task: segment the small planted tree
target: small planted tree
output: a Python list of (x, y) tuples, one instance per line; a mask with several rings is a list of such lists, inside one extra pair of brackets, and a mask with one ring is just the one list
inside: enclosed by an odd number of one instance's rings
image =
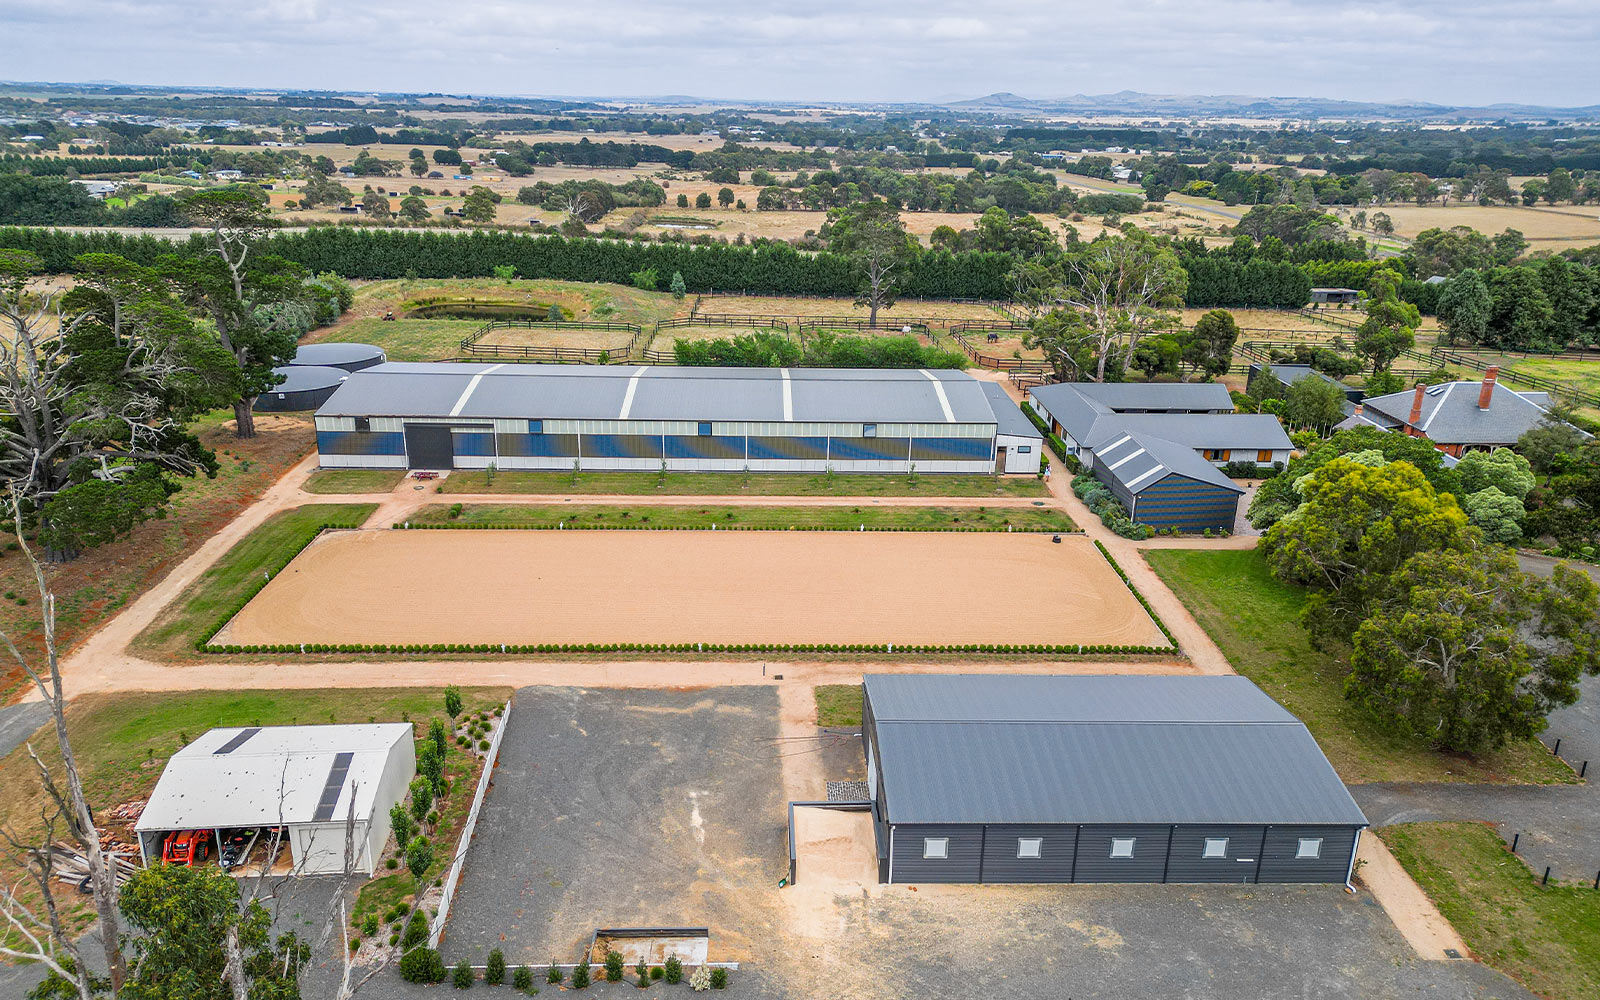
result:
[(650, 969), (642, 958), (638, 963), (635, 970), (637, 978), (637, 983), (640, 988), (647, 988), (651, 981)]
[(417, 885), (417, 895), (421, 895), (424, 877), (434, 862), (434, 853), (430, 843), (426, 838), (419, 837), (411, 841), (406, 851), (406, 865)]
[(672, 275), (669, 288), (674, 299), (680, 300), (684, 298), (686, 294), (686, 283), (680, 271), (674, 271)]
[(463, 958), (454, 968), (452, 975), (452, 985), (457, 989), (466, 989), (471, 987), (475, 979), (475, 974), (471, 965)]
[(442, 757), (447, 749), (449, 740), (449, 730), (441, 720), (434, 719), (430, 721), (428, 736), (433, 743)]
[(547, 983), (552, 984), (558, 984), (562, 982), (564, 978), (563, 972), (557, 964), (552, 960), (548, 967), (546, 979)]
[(435, 984), (444, 981), (446, 971), (443, 962), (437, 951), (427, 948), (415, 948), (406, 953), (400, 960), (400, 974), (404, 981), (414, 983)]
[(571, 979), (571, 984), (574, 989), (586, 989), (591, 983), (591, 971), (587, 955), (574, 967)]
[(411, 815), (419, 825), (425, 821), (433, 802), (433, 790), (431, 781), (424, 776), (420, 776), (412, 781), (410, 788), (411, 798)]
[(710, 986), (714, 989), (725, 989), (727, 985), (728, 975), (728, 971), (726, 968), (718, 967), (710, 970)]
[[(461, 713), (463, 709), (463, 703), (459, 687), (455, 685), (449, 685), (444, 690), (443, 698), (446, 711), (453, 722)], [(553, 310), (559, 307), (552, 306)]]
[(444, 756), (432, 741), (426, 741), (419, 747), (417, 755), (417, 772), (427, 780), (436, 794), (441, 793), (443, 788), (443, 780)]
[(517, 966), (512, 973), (512, 984), (515, 989), (525, 993), (532, 989), (534, 980), (532, 971), (524, 966)]
[(414, 821), (403, 804), (397, 802), (392, 807), (390, 813), (391, 827), (396, 841), (397, 849), (403, 852), (414, 831)]
[(674, 955), (668, 957), (664, 964), (664, 979), (670, 984), (676, 984), (681, 982), (683, 973), (681, 960)]
[(619, 982), (623, 977), (624, 964), (622, 955), (614, 950), (608, 950), (604, 958), (605, 977), (607, 982)]
[(699, 992), (709, 990), (711, 985), (710, 970), (704, 965), (700, 965), (691, 975), (689, 981), (690, 988), (694, 991)]
[(484, 978), (485, 983), (491, 985), (500, 985), (504, 982), (506, 967), (502, 949), (496, 948), (488, 953)]

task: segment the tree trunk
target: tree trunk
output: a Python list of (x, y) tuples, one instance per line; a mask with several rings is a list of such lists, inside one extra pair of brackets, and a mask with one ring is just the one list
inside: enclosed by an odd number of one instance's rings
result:
[(254, 438), (256, 434), (253, 415), (254, 399), (248, 398), (238, 400), (233, 404), (236, 420), (236, 436), (240, 439)]

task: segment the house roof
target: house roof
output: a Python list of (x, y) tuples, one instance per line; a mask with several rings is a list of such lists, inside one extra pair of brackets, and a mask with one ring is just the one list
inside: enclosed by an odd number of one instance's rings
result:
[(1279, 419), (1271, 414), (1195, 414), (1129, 413), (1098, 419), (1087, 437), (1078, 440), (1096, 451), (1106, 442), (1127, 433), (1136, 433), (1163, 438), (1196, 449), (1226, 449), (1287, 451), (1293, 446)]
[(1242, 494), (1244, 490), (1225, 475), (1211, 462), (1200, 457), (1193, 448), (1149, 434), (1127, 433), (1096, 449), (1097, 467), (1103, 466), (1109, 475), (1133, 494), (1174, 474)]
[[(1441, 444), (1510, 445), (1548, 416), (1548, 396), (1540, 393), (1543, 403), (1498, 383), (1493, 388), (1489, 408), (1478, 407), (1481, 381), (1455, 381), (1425, 388), (1421, 414), (1415, 428), (1431, 440)], [(1370, 411), (1404, 425), (1409, 423), (1415, 389), (1365, 399), (1363, 404)]]
[(135, 827), (140, 831), (232, 828), (343, 821), (353, 814), (358, 821), (372, 817), (381, 775), (389, 755), (398, 742), (412, 743), (413, 731), (410, 723), (214, 728), (172, 755)]
[(996, 423), (996, 416), (980, 382), (964, 372), (950, 370), (794, 369), (610, 365), (464, 364), (446, 363), (384, 363), (354, 373), (316, 413), (320, 416), (451, 416), (466, 420), (499, 418), (812, 422)]
[(892, 823), (1257, 823), (1366, 825), (1366, 819), (1302, 723), (1242, 677), (986, 675), (868, 675), (863, 679), (873, 715), (888, 820)]
[(1281, 364), (1270, 364), (1270, 369), (1272, 373), (1283, 385), (1288, 386), (1307, 378), (1316, 378), (1334, 385), (1344, 391), (1351, 387), (1307, 365)]
[(1074, 395), (1096, 403), (1096, 408), (1106, 412), (1130, 410), (1173, 412), (1232, 412), (1234, 404), (1226, 386), (1216, 382), (1200, 383), (1102, 383), (1085, 382), (1081, 383), (1059, 383), (1034, 387), (1029, 391), (1060, 419), (1055, 404)]
[(997, 433), (1010, 436), (1025, 437), (1042, 440), (1042, 435), (1035, 425), (1026, 417), (1000, 384), (984, 381), (980, 383), (996, 419)]

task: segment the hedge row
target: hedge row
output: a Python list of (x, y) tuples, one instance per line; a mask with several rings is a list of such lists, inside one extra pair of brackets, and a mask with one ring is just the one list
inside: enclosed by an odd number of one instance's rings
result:
[(286, 549), (277, 565), (266, 575), (252, 581), (242, 596), (236, 599), (196, 643), (196, 648), (202, 652), (213, 651), (210, 641), (236, 615), (270, 582), (270, 578), (285, 567), (318, 537), (323, 530), (358, 528), (365, 517), (347, 522), (324, 522), (309, 532), (302, 542), (290, 550)]
[(434, 654), (461, 653), (552, 654), (638, 652), (646, 653), (875, 653), (1040, 655), (1171, 654), (1172, 648), (1137, 645), (1023, 644), (781, 643), (656, 643), (616, 642), (608, 643), (551, 643), (529, 644), (463, 643), (403, 644), (325, 643), (282, 643), (253, 645), (203, 644), (201, 652), (221, 654), (368, 653), (383, 654)]
[(1095, 545), (1104, 557), (1145, 610), (1155, 624), (1172, 645), (1168, 652), (1177, 652), (1178, 642), (1173, 634), (1145, 597), (1133, 583), (1102, 542), (1095, 540)]
[(403, 530), (598, 530), (607, 531), (630, 530), (665, 531), (757, 531), (880, 532), (956, 533), (963, 532), (992, 533), (1077, 534), (1083, 530), (1075, 528), (1052, 529), (1048, 528), (1014, 529), (1004, 526), (981, 527), (975, 526), (925, 527), (907, 526), (868, 526), (864, 528), (841, 526), (808, 526), (804, 527), (718, 524), (713, 527), (697, 526), (662, 526), (636, 523), (584, 524), (512, 523), (407, 522), (392, 524), (393, 528)]
[(1025, 401), (1019, 404), (1020, 409), (1043, 435), (1047, 443), (1059, 458), (1072, 470), (1076, 471), (1078, 461), (1075, 456), (1069, 455), (1063, 439), (1051, 430), (1030, 404)]

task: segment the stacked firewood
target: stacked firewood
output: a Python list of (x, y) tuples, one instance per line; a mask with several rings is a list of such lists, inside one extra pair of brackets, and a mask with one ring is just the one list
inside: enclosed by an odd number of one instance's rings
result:
[[(87, 858), (72, 844), (58, 840), (50, 849), (52, 875), (59, 881), (87, 890), (90, 878), (90, 867)], [(117, 883), (120, 887), (129, 879), (138, 867), (137, 854), (111, 834), (101, 834), (101, 847), (103, 855), (113, 867)]]

